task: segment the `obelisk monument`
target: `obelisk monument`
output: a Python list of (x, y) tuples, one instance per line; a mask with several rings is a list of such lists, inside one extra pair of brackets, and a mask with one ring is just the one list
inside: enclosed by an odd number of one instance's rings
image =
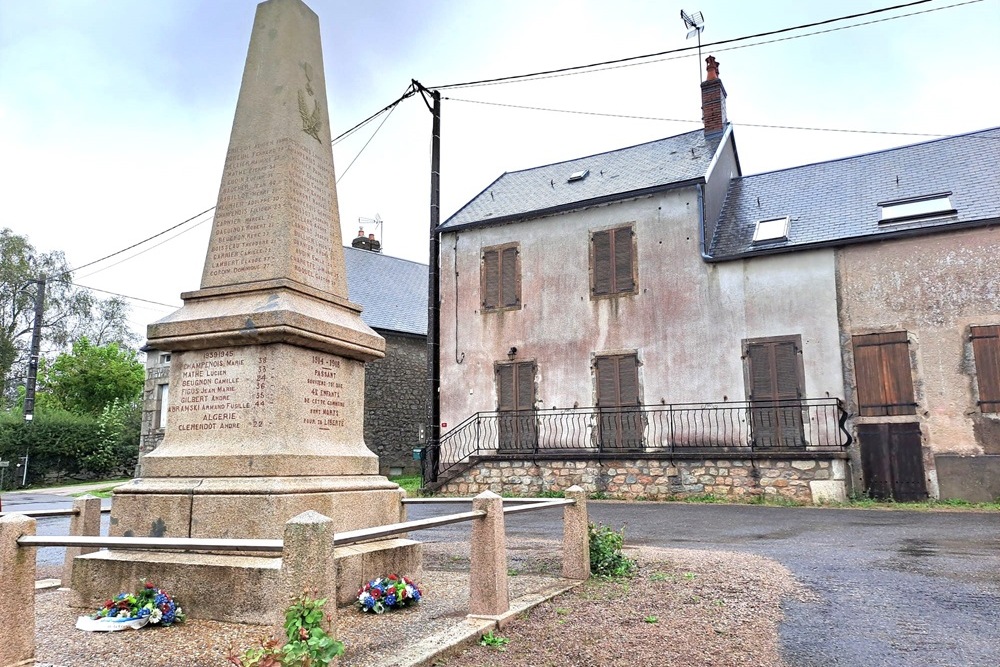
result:
[(172, 352), (168, 416), (163, 443), (143, 460), (143, 477), (115, 490), (112, 513), (112, 535), (241, 538), (278, 538), (285, 521), (310, 508), (332, 518), (338, 532), (401, 521), (401, 489), (378, 474), (378, 459), (365, 445), (363, 436), (364, 362), (384, 356), (384, 340), (360, 320), (360, 307), (348, 302), (318, 18), (301, 0), (267, 0), (257, 8), (200, 289), (182, 295), (184, 307), (147, 328), (150, 347)]

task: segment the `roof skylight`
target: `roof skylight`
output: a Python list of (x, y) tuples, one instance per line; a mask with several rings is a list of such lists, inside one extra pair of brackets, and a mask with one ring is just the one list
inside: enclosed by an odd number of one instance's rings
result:
[(787, 238), (789, 223), (789, 216), (779, 218), (760, 220), (757, 221), (753, 238), (753, 243), (760, 243), (779, 240), (786, 240)]
[(879, 203), (879, 223), (898, 222), (952, 214), (957, 212), (952, 205), (949, 192), (916, 198)]
[(578, 181), (585, 179), (589, 174), (589, 169), (575, 172), (570, 175), (567, 182), (571, 182)]

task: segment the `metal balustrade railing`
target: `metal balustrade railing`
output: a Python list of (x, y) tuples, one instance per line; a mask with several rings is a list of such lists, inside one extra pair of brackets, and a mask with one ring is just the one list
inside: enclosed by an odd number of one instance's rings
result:
[(708, 456), (798, 452), (802, 454), (844, 451), (853, 441), (845, 425), (848, 416), (841, 401), (835, 398), (806, 398), (787, 400), (668, 404), (610, 408), (595, 407), (476, 413), (443, 436), (429, 458), (437, 463), (437, 481), (442, 482), (448, 472), (476, 457), (508, 455), (512, 458), (537, 458), (570, 455), (639, 455), (704, 454)]

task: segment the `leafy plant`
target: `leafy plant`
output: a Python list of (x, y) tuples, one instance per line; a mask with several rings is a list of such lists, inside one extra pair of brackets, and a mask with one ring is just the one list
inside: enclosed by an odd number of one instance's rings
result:
[(328, 630), (331, 625), (331, 617), (322, 611), (327, 599), (315, 599), (305, 591), (293, 598), (285, 613), (284, 628), (287, 640), (280, 646), (278, 640), (261, 638), (257, 647), (251, 647), (238, 657), (231, 648), (227, 660), (238, 667), (324, 667), (344, 652), (344, 644), (329, 635)]
[(509, 643), (510, 639), (495, 634), (492, 630), (481, 636), (479, 643), (480, 645), (493, 648), (499, 651), (504, 651), (506, 646)]
[(658, 622), (658, 617), (655, 615), (647, 615), (643, 620), (647, 623), (654, 624)]
[(660, 582), (672, 580), (673, 576), (665, 573), (657, 572), (650, 575), (649, 580), (655, 582)]
[(592, 574), (601, 576), (624, 577), (633, 575), (637, 566), (635, 561), (626, 557), (622, 552), (624, 541), (624, 526), (619, 532), (602, 524), (589, 524), (589, 549)]

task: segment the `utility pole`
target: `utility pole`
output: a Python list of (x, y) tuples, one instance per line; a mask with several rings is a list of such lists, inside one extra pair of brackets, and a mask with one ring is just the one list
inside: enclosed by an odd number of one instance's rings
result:
[(33, 421), (36, 384), (40, 353), (41, 331), (44, 309), (44, 304), (46, 277), (42, 274), (35, 282), (36, 288), (32, 334), (23, 413), (25, 421)]
[[(439, 306), (440, 299), (439, 278), (439, 238), (437, 228), (440, 222), (440, 143), (441, 121), (441, 96), (439, 91), (430, 91), (413, 79), (412, 84), (419, 91), (432, 114), (432, 144), (429, 243), (427, 361), (428, 389), (429, 396), (427, 442), (422, 463), (424, 483), (436, 481), (439, 457), (440, 423), (440, 373), (439, 346), (440, 329)], [(427, 105), (427, 92), (431, 97), (432, 103)]]

